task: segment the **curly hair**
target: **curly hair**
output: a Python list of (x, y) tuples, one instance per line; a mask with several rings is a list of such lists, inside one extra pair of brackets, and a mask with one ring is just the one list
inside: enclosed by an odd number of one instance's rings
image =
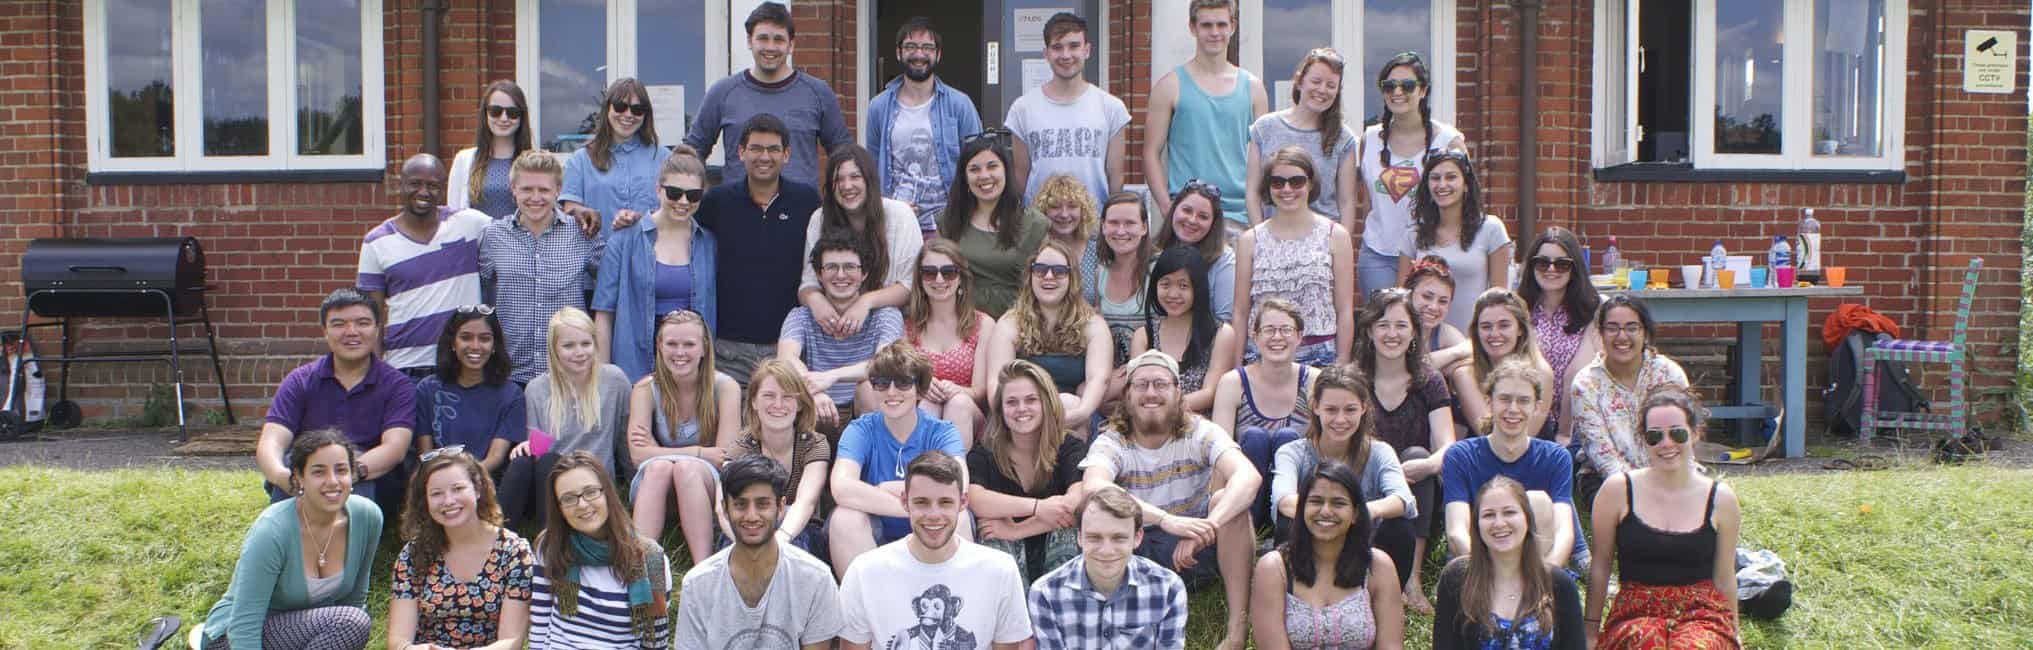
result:
[[(1084, 353), (1086, 349), (1085, 327), (1097, 312), (1083, 298), (1080, 276), (1076, 269), (1066, 275), (1063, 296), (1056, 305), (1047, 306), (1040, 301), (1033, 288), (1037, 276), (1031, 275), (1020, 285), (1018, 295), (1010, 310), (1018, 326), (1016, 348), (1020, 354)], [(1069, 266), (1076, 264), (1077, 258), (1067, 243), (1048, 239), (1021, 269), (1028, 269), (1048, 251), (1055, 251), (1062, 255)]]
[(463, 451), (451, 451), (440, 448), (436, 455), (423, 462), (410, 479), (400, 526), (401, 536), (408, 544), (413, 567), (428, 567), (437, 562), (450, 547), (446, 530), (430, 516), (428, 480), (438, 472), (447, 469), (459, 469), (465, 471), (475, 493), (475, 516), (488, 525), (501, 526), (503, 514), (498, 502), (494, 484), (488, 472), (472, 455)]
[(1083, 183), (1070, 175), (1056, 174), (1047, 178), (1031, 201), (1032, 208), (1042, 213), (1058, 207), (1074, 207), (1082, 214), (1069, 240), (1085, 244), (1096, 229), (1100, 218), (1091, 193)]

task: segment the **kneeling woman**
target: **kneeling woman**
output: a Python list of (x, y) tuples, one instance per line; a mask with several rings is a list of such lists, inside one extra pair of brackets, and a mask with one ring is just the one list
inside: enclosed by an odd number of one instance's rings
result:
[[(1585, 621), (1598, 649), (1701, 648), (1739, 648), (1735, 555), (1741, 515), (1734, 491), (1699, 471), (1694, 452), (1701, 435), (1698, 403), (1679, 389), (1665, 389), (1646, 395), (1639, 411), (1651, 464), (1608, 479), (1597, 495), (1591, 515), (1598, 548), (1591, 567)], [(1613, 562), (1621, 585), (1606, 622), (1599, 619)], [(1603, 623), (1599, 637), (1593, 624)]]
[(547, 493), (556, 494), (537, 542), (538, 553), (531, 608), (530, 650), (588, 647), (658, 649), (669, 648), (671, 574), (663, 549), (653, 540), (637, 535), (612, 479), (598, 459), (582, 451), (560, 457), (546, 481)]
[(1081, 461), (1088, 455), (1085, 440), (1067, 435), (1057, 389), (1046, 371), (1035, 363), (1018, 360), (1001, 367), (984, 442), (966, 455), (971, 484), (966, 493), (973, 512), (980, 522), (977, 541), (1004, 551), (1016, 558), (1026, 585), (1079, 553), (1073, 537), (1074, 514), (1083, 494)]
[(675, 502), (680, 528), (695, 563), (712, 554), (718, 470), (738, 432), (740, 416), (740, 390), (737, 382), (714, 368), (714, 340), (700, 314), (682, 309), (662, 317), (656, 332), (656, 361), (651, 375), (635, 383), (630, 400), (627, 440), (630, 459), (636, 470), (630, 489), (636, 530), (646, 538), (660, 538), (668, 507)]
[(1526, 648), (1548, 650), (1583, 650), (1585, 643), (1576, 584), (1568, 572), (1543, 560), (1547, 539), (1540, 534), (1522, 483), (1500, 475), (1485, 483), (1475, 498), (1470, 553), (1451, 562), (1440, 576), (1433, 632), (1434, 650)]
[(365, 608), (371, 570), (382, 528), (382, 513), (372, 500), (352, 494), (353, 483), (360, 472), (357, 450), (336, 429), (323, 429), (296, 436), (289, 451), (291, 496), (268, 506), (249, 529), (226, 594), (211, 608), (204, 622), (191, 636), (209, 650), (228, 648), (364, 648), (371, 633), (371, 620)]
[(1323, 462), (1300, 483), (1298, 498), (1301, 526), (1295, 528), (1291, 539), (1260, 559), (1256, 565), (1250, 605), (1255, 646), (1262, 650), (1338, 650), (1348, 648), (1402, 649), (1405, 617), (1398, 575), (1388, 555), (1365, 544), (1373, 524), (1361, 499), (1361, 490), (1355, 470), (1336, 461)]
[(399, 649), (416, 647), (506, 650), (520, 648), (528, 629), (535, 558), (527, 541), (504, 526), (493, 484), (482, 465), (461, 447), (452, 446), (423, 454), (421, 466), (411, 480), (401, 530), (406, 542), (393, 568), (388, 628), (388, 648)]

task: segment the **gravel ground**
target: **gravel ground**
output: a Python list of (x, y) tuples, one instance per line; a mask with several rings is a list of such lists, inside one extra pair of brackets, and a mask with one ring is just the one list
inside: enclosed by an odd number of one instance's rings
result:
[(175, 467), (192, 469), (253, 470), (254, 464), (252, 455), (188, 456), (176, 453), (176, 429), (169, 428), (161, 430), (76, 430), (33, 434), (0, 445), (0, 466), (31, 464), (90, 470)]

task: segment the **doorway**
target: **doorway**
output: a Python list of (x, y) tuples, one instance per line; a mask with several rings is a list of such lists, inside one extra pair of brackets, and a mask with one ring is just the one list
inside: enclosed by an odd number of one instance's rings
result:
[(896, 57), (897, 31), (906, 21), (919, 16), (927, 18), (940, 35), (941, 55), (935, 71), (941, 81), (979, 102), (983, 95), (985, 60), (982, 46), (985, 11), (982, 3), (945, 0), (883, 0), (876, 3), (874, 32), (868, 36), (870, 56), (874, 59), (870, 96), (880, 93), (887, 84), (902, 73), (902, 66)]
[[(1101, 74), (1108, 49), (1101, 0), (982, 0), (978, 2), (956, 2), (952, 0), (875, 0), (871, 33), (865, 35), (871, 61), (862, 62), (870, 72), (868, 97), (878, 93), (902, 71), (896, 57), (896, 30), (913, 16), (926, 16), (941, 36), (941, 58), (935, 72), (944, 83), (968, 95), (974, 101), (984, 126), (1002, 125), (1007, 110), (1029, 84), (1039, 83), (1050, 74), (1042, 66), (1041, 30), (1046, 18), (1059, 11), (1070, 11), (1088, 20), (1093, 51), (1087, 65), (1087, 79), (1099, 85), (1105, 84)], [(1025, 74), (1027, 60), (1031, 61), (1029, 79)], [(998, 60), (989, 62), (990, 51)], [(990, 79), (991, 65), (996, 74)]]

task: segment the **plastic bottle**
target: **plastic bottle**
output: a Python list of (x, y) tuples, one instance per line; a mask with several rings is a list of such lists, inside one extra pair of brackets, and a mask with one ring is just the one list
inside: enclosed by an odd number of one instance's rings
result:
[(1769, 253), (1769, 266), (1774, 269), (1793, 265), (1791, 247), (1783, 235), (1775, 235)]
[(1821, 269), (1821, 225), (1814, 215), (1814, 209), (1806, 207), (1803, 211), (1803, 217), (1799, 227), (1799, 238), (1800, 244), (1796, 264), (1801, 272), (1818, 273)]
[(1604, 272), (1612, 278), (1611, 283), (1615, 288), (1627, 289), (1627, 273), (1621, 271), (1621, 253), (1615, 236), (1610, 236), (1602, 259)]
[(1719, 288), (1720, 272), (1726, 268), (1728, 253), (1721, 240), (1717, 239), (1712, 246), (1708, 260), (1703, 284), (1704, 288)]

